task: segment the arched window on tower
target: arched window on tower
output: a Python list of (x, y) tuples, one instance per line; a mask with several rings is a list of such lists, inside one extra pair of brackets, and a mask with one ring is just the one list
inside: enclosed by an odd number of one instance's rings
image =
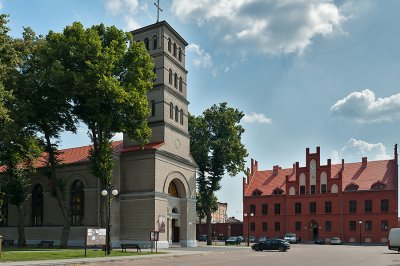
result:
[(181, 63), (182, 60), (182, 51), (180, 47), (178, 50), (178, 58)]
[(40, 184), (36, 184), (32, 192), (32, 226), (42, 226), (43, 224), (43, 189), (41, 185)]
[(170, 118), (173, 119), (173, 117), (174, 107), (172, 102), (170, 102)]
[(183, 125), (183, 109), (181, 109), (180, 112), (180, 124)]
[(157, 35), (154, 35), (153, 38), (153, 50), (157, 49), (158, 43)]
[(179, 197), (178, 190), (174, 182), (170, 182), (168, 189), (168, 192), (169, 196), (178, 198)]
[(173, 85), (172, 84), (172, 71), (170, 68), (169, 73), (169, 84)]
[(151, 100), (151, 116), (154, 117), (155, 115), (155, 100)]
[(173, 56), (175, 56), (176, 58), (177, 52), (177, 47), (176, 43), (174, 43), (173, 48)]
[(84, 186), (82, 181), (80, 180), (76, 180), (72, 185), (70, 191), (70, 205), (71, 221), (71, 225), (77, 226), (82, 225), (83, 225), (84, 209)]
[(168, 51), (171, 52), (171, 40), (172, 39), (168, 38)]
[(146, 50), (150, 51), (149, 50), (149, 39), (146, 37), (144, 40), (144, 42)]
[(178, 106), (175, 106), (175, 121), (178, 122), (179, 115), (179, 111)]
[(182, 77), (180, 77), (179, 80), (179, 91), (182, 92), (182, 88), (183, 84)]
[(178, 81), (177, 75), (175, 72), (174, 77), (174, 87), (177, 88), (178, 84), (177, 85)]
[(0, 221), (0, 225), (1, 227), (5, 227), (8, 226), (8, 199), (5, 193), (3, 193), (2, 196), (2, 203), (1, 208), (2, 220)]

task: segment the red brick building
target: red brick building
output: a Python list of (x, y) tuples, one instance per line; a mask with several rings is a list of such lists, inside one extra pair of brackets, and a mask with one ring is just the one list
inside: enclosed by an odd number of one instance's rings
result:
[(397, 145), (395, 145), (393, 160), (368, 161), (365, 156), (360, 163), (350, 163), (332, 164), (330, 158), (325, 165), (320, 159), (320, 147), (316, 148), (316, 153), (310, 153), (309, 148), (306, 149), (306, 165), (301, 167), (297, 161), (292, 168), (283, 169), (276, 165), (272, 170), (258, 171), (258, 162), (251, 159), (251, 167), (243, 183), (243, 201), (244, 213), (249, 214), (253, 212), (254, 216), (248, 215), (244, 217), (244, 235), (256, 236), (281, 237), (287, 232), (296, 233), (298, 238), (302, 241), (311, 241), (317, 238), (322, 238), (328, 241), (332, 236), (337, 236), (344, 242), (381, 243), (387, 241), (389, 228), (398, 227), (398, 220), (397, 216), (398, 202), (397, 198), (398, 164)]

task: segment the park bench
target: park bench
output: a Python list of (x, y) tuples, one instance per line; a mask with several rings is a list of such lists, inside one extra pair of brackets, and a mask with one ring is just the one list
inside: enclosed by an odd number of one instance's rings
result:
[(14, 245), (14, 241), (15, 240), (5, 239), (3, 241), (3, 247), (10, 247)]
[(43, 240), (39, 243), (39, 247), (46, 247), (53, 248), (53, 245), (54, 241), (44, 240)]
[(121, 244), (121, 249), (123, 253), (124, 249), (126, 253), (126, 249), (129, 248), (133, 249), (136, 248), (138, 253), (140, 251), (141, 253), (141, 250), (138, 244)]

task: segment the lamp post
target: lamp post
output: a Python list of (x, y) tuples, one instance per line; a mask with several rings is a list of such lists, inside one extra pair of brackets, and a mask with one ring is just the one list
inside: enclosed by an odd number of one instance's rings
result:
[(249, 246), (249, 239), (250, 223), (250, 217), (253, 217), (254, 215), (254, 213), (250, 212), (249, 214), (247, 213), (242, 214), (245, 216), (243, 217), (248, 217), (248, 221), (247, 234), (247, 246)]
[(361, 233), (362, 227), (361, 229), (362, 225), (362, 222), (363, 224), (362, 220), (359, 220), (359, 232), (360, 230), (359, 234), (360, 232), (359, 239), (359, 245), (361, 245)]
[(111, 238), (110, 240), (111, 233), (110, 235), (111, 227), (110, 223), (111, 211), (111, 196), (117, 196), (118, 194), (118, 190), (115, 189), (111, 184), (107, 184), (104, 190), (101, 191), (101, 195), (105, 197), (109, 196), (108, 197), (108, 213), (107, 222), (106, 241), (106, 251), (108, 256), (111, 252)]

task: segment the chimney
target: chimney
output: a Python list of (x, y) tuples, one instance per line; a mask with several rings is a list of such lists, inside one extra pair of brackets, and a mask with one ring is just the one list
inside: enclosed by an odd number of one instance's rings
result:
[(255, 165), (254, 170), (256, 173), (258, 170), (258, 161), (255, 161)]
[(327, 162), (328, 167), (332, 166), (331, 165), (331, 159), (328, 159)]
[(309, 148), (306, 148), (306, 154), (308, 158), (309, 152), (310, 151)]
[(362, 157), (362, 167), (367, 167), (367, 157)]
[(274, 176), (278, 174), (279, 166), (280, 165), (274, 165), (273, 168), (273, 174)]
[(342, 171), (344, 171), (344, 159), (342, 159)]
[(254, 159), (251, 159), (251, 175), (255, 174), (254, 173)]
[(320, 154), (320, 147), (318, 146), (317, 145), (316, 150), (317, 154)]

